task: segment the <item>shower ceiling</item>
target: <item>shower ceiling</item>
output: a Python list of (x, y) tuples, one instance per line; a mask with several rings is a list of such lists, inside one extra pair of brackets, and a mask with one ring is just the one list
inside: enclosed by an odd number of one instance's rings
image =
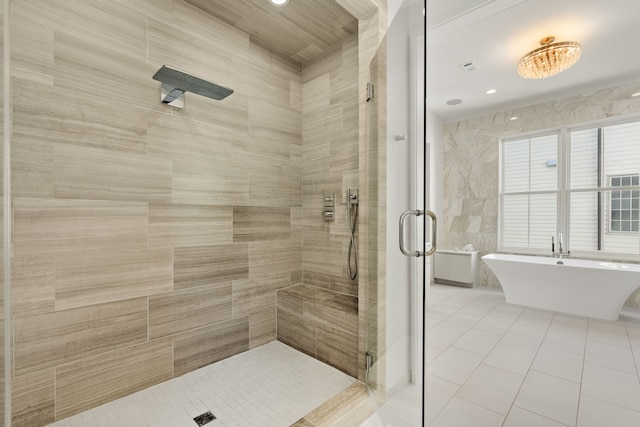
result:
[(298, 62), (303, 62), (317, 55), (346, 37), (357, 32), (357, 20), (341, 6), (332, 0), (293, 0), (283, 7), (274, 6), (267, 0), (185, 0), (189, 3), (247, 33), (258, 43), (271, 48)]

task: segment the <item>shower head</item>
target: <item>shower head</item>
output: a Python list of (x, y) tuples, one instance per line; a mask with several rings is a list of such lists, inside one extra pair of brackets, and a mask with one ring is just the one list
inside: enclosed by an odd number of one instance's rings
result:
[(163, 65), (153, 76), (154, 79), (163, 83), (162, 88), (162, 102), (169, 104), (188, 91), (207, 97), (218, 100), (223, 99), (233, 93), (233, 90), (207, 81), (203, 79), (193, 76), (173, 68)]

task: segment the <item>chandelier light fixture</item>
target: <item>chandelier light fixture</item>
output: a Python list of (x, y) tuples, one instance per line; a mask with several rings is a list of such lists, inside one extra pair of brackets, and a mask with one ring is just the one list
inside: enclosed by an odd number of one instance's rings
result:
[(581, 45), (577, 42), (570, 41), (562, 42), (555, 42), (555, 37), (549, 36), (544, 38), (540, 41), (541, 47), (531, 51), (522, 57), (517, 64), (517, 71), (520, 76), (527, 79), (541, 79), (553, 76), (571, 67), (577, 63), (581, 55)]

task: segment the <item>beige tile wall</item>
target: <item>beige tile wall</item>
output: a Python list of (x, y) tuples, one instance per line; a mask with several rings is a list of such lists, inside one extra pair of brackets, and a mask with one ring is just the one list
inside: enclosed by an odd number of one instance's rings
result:
[[(303, 64), (302, 80), (303, 104), (303, 125), (302, 129), (303, 143), (302, 161), (303, 167), (303, 249), (302, 253), (303, 281), (309, 284), (357, 296), (357, 280), (351, 283), (347, 274), (347, 259), (349, 238), (346, 205), (346, 193), (348, 188), (358, 188), (359, 157), (358, 152), (358, 68), (357, 55), (358, 39), (354, 34), (315, 58)], [(323, 194), (336, 193), (336, 220), (328, 223), (322, 219)]]
[[(278, 339), (353, 376), (358, 377), (358, 279), (350, 281), (347, 270), (349, 228), (347, 219), (346, 196), (348, 188), (358, 188), (359, 155), (358, 36), (353, 34), (303, 65), (302, 80), (303, 145), (302, 154), (303, 201), (302, 212), (302, 280), (305, 285), (278, 293)], [(323, 196), (328, 193), (336, 193), (335, 221), (323, 221)]]
[[(317, 143), (327, 154), (322, 170), (314, 168), (303, 175), (303, 77), (301, 64), (283, 58), (253, 43), (246, 34), (219, 21), (180, 0), (135, 1), (115, 0), (14, 0), (11, 31), (13, 100), (12, 179), (14, 227), (12, 269), (14, 366), (13, 425), (43, 425), (276, 339), (276, 290), (303, 282), (302, 238), (307, 231), (317, 241), (324, 241), (305, 262), (309, 271), (328, 279), (326, 285), (353, 293), (354, 287), (340, 279), (344, 264), (344, 219), (328, 227), (310, 217), (305, 205), (322, 201), (318, 195), (326, 184), (339, 194), (349, 176), (357, 177), (357, 133), (340, 131), (358, 118), (349, 104), (347, 80), (354, 74), (346, 65), (357, 41), (354, 37), (339, 47), (315, 88), (332, 96), (307, 108), (321, 125), (332, 129), (332, 139)], [(234, 94), (219, 102), (188, 93), (183, 111), (160, 104), (160, 84), (150, 77), (164, 63), (234, 89)], [(303, 178), (313, 194), (303, 203)]]
[(317, 286), (305, 285), (300, 285), (278, 291), (277, 303), (278, 339), (283, 342), (354, 377), (358, 376), (358, 298), (350, 295), (337, 293)]
[[(14, 425), (44, 424), (275, 339), (276, 331), (275, 291), (302, 282), (332, 291), (324, 306), (308, 307), (314, 325), (314, 354), (330, 363), (348, 363), (350, 374), (362, 376), (364, 346), (363, 315), (355, 319), (359, 283), (346, 278), (347, 236), (345, 191), (363, 184), (363, 132), (362, 71), (376, 47), (380, 21), (373, 4), (360, 19), (372, 28), (348, 38), (302, 66), (253, 44), (247, 35), (216, 20), (180, 0), (88, 2), (73, 1), (15, 0), (12, 33), (13, 120), (12, 177), (14, 226), (13, 289), (15, 383), (21, 386), (13, 396)], [(149, 77), (165, 63), (235, 89), (234, 95), (220, 103), (188, 93), (184, 110), (172, 110), (159, 102), (159, 84)], [(337, 220), (329, 224), (321, 220), (322, 194), (328, 190), (338, 195)], [(128, 381), (104, 381), (97, 390), (89, 387), (93, 375)], [(361, 278), (366, 275), (361, 254)]]

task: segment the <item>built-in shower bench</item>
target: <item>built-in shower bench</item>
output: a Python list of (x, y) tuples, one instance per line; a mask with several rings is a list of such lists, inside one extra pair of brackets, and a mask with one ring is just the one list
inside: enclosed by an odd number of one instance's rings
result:
[(357, 378), (358, 346), (358, 301), (357, 297), (318, 287), (304, 284), (278, 290), (277, 295), (277, 336), (278, 340), (342, 371)]

